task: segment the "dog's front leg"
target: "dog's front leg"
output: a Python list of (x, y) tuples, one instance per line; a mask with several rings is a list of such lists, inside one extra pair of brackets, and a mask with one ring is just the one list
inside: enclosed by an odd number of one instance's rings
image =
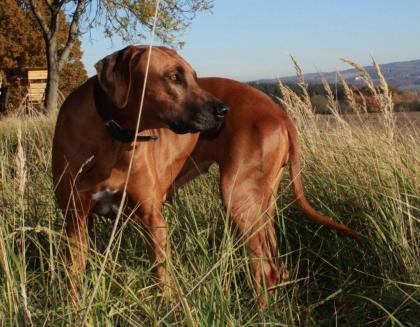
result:
[(160, 211), (162, 204), (163, 196), (156, 196), (152, 198), (150, 194), (146, 197), (145, 195), (134, 192), (129, 192), (130, 202), (139, 209), (136, 210), (136, 222), (140, 223), (144, 231), (147, 238), (148, 253), (151, 265), (153, 266), (154, 276), (160, 287), (165, 294), (170, 294), (170, 290), (172, 286), (171, 280), (168, 274), (168, 269), (171, 264), (171, 252), (170, 243), (168, 239), (168, 230), (166, 222)]
[[(87, 219), (90, 218), (85, 205), (77, 208), (71, 209), (66, 213), (66, 231), (68, 246), (67, 244), (66, 259), (68, 270), (68, 287), (72, 303), (77, 307), (79, 303), (78, 289), (87, 264), (88, 246)], [(85, 207), (83, 211), (81, 207)]]
[(144, 214), (141, 219), (142, 224), (145, 228), (148, 244), (148, 250), (150, 261), (154, 268), (156, 279), (161, 287), (171, 287), (170, 279), (167, 274), (167, 269), (171, 262), (171, 255), (170, 244), (167, 238), (167, 225), (159, 210), (153, 212)]

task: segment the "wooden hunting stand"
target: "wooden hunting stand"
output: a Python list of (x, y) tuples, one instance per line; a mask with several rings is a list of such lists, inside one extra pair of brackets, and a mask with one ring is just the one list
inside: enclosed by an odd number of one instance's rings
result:
[(37, 115), (42, 112), (43, 104), (47, 82), (48, 70), (43, 67), (31, 67), (26, 69), (25, 83), (27, 88), (27, 91), (20, 103), (17, 113), (20, 115)]
[(48, 70), (44, 68), (28, 68), (27, 71), (28, 95), (28, 101), (32, 104), (38, 105), (42, 103), (44, 99), (45, 95), (45, 90), (46, 90)]

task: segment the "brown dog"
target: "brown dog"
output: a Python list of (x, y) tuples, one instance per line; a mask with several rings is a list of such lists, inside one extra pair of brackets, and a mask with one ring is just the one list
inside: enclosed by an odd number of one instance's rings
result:
[[(269, 287), (275, 286), (281, 278), (287, 278), (288, 272), (281, 266), (280, 272), (273, 258), (276, 252), (276, 243), (272, 218), (275, 207), (275, 197), (283, 168), (289, 161), (297, 202), (305, 213), (312, 219), (357, 239), (357, 233), (345, 226), (334, 222), (316, 212), (304, 197), (300, 174), (299, 145), (294, 127), (283, 110), (266, 95), (247, 85), (227, 79), (213, 78), (199, 79), (195, 86), (193, 73), (187, 64), (182, 63), (196, 92), (207, 96), (216, 116), (208, 128), (187, 127), (179, 128), (180, 123), (171, 123), (170, 119), (164, 118), (165, 112), (178, 97), (168, 97), (160, 103), (155, 99), (163, 96), (159, 93), (169, 93), (156, 76), (148, 81), (149, 99), (145, 103), (141, 129), (170, 125), (175, 132), (206, 130), (199, 138), (198, 134), (179, 135), (166, 128), (151, 129), (141, 132), (142, 136), (153, 134), (158, 139), (153, 142), (137, 142), (133, 170), (128, 187), (128, 214), (142, 223), (148, 231), (151, 261), (155, 264), (158, 279), (163, 283), (167, 281), (163, 261), (170, 259), (170, 249), (166, 239), (166, 225), (160, 211), (167, 194), (201, 173), (205, 172), (213, 162), (218, 163), (220, 170), (222, 199), (234, 226), (244, 237), (251, 256), (255, 258), (252, 266), (258, 289), (264, 283)], [(53, 169), (57, 197), (60, 205), (65, 211), (67, 222), (67, 234), (75, 245), (70, 248), (73, 269), (82, 270), (86, 264), (86, 223), (93, 211), (111, 216), (118, 203), (119, 197), (126, 174), (128, 161), (133, 147), (129, 144), (123, 144), (120, 131), (104, 127), (100, 106), (107, 106), (94, 99), (94, 77), (72, 94), (61, 109), (54, 140)], [(138, 100), (138, 86), (125, 100), (132, 105), (121, 111), (115, 101), (110, 110), (121, 126), (133, 129), (132, 122)], [(122, 62), (116, 54), (104, 59), (98, 66), (99, 82), (109, 61), (125, 72), (131, 70), (131, 85), (140, 85), (133, 72), (139, 63), (126, 66), (132, 59)], [(111, 100), (114, 93), (109, 91), (118, 88), (121, 78), (112, 80), (107, 72), (107, 82), (100, 85)], [(220, 122), (226, 112), (224, 105), (208, 96), (209, 92), (232, 109), (226, 117), (224, 127), (220, 129)], [(160, 48), (157, 54), (159, 61), (169, 60), (167, 53), (174, 57), (174, 52)], [(134, 56), (137, 50), (130, 50), (126, 57)], [(158, 118), (152, 119), (154, 110), (159, 110)]]
[[(57, 200), (65, 215), (67, 236), (70, 244), (68, 254), (72, 275), (77, 275), (86, 267), (86, 251), (88, 243), (86, 227), (92, 213), (115, 216), (126, 179), (130, 159), (134, 146), (134, 134), (149, 52), (147, 46), (131, 46), (111, 55), (96, 63), (97, 75), (90, 79), (71, 94), (60, 109), (53, 142), (52, 163), (53, 178)], [(198, 134), (180, 137), (164, 127), (168, 126), (177, 133), (214, 131), (219, 128), (228, 109), (222, 103), (199, 86), (194, 70), (172, 50), (162, 47), (154, 47), (152, 51), (147, 82), (150, 86), (146, 89), (140, 130), (155, 128), (151, 137), (148, 131), (139, 136), (136, 146), (136, 156), (127, 187), (127, 208), (136, 208), (127, 213), (143, 224), (150, 239), (150, 259), (156, 266), (157, 278), (163, 283), (165, 279), (164, 262), (170, 252), (166, 239), (166, 225), (160, 211), (164, 196), (196, 143)], [(75, 276), (70, 284), (71, 290), (75, 292)]]

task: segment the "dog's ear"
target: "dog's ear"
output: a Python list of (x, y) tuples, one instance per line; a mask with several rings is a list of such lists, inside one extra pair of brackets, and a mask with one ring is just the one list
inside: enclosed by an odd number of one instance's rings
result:
[(132, 74), (134, 65), (133, 64), (145, 51), (147, 47), (133, 46), (129, 46), (106, 57), (96, 63), (95, 66), (97, 73), (99, 83), (101, 87), (108, 95), (115, 106), (119, 108), (123, 108), (127, 105), (132, 83)]

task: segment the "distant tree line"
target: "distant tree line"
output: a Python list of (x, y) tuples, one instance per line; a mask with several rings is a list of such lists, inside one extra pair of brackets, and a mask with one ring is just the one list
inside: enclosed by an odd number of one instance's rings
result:
[[(395, 111), (420, 111), (420, 95), (414, 92), (404, 92), (394, 87), (390, 87), (395, 105)], [(316, 113), (325, 114), (329, 113), (327, 106), (327, 93), (322, 83), (318, 83), (316, 84), (308, 84), (307, 89)], [(372, 96), (366, 87), (360, 87), (352, 86), (352, 90), (354, 91), (356, 102), (360, 103), (365, 102), (369, 112), (375, 112), (379, 110), (379, 105)], [(342, 113), (352, 113), (355, 109), (350, 107), (348, 103), (346, 103), (344, 89), (343, 85), (339, 83), (335, 84), (330, 84), (330, 87), (333, 92), (339, 108)], [(278, 101), (278, 98), (283, 98), (279, 87), (277, 83), (251, 82), (248, 84), (260, 90)], [(283, 83), (299, 96), (302, 97), (303, 93), (301, 86), (291, 83)]]
[[(250, 85), (262, 91), (267, 94), (272, 96), (281, 97), (281, 93), (277, 83), (267, 83), (251, 82)], [(320, 82), (316, 84), (308, 84), (308, 92), (310, 96), (320, 95), (327, 96), (324, 86)], [(330, 84), (330, 86), (338, 100), (342, 100), (344, 97), (344, 89), (342, 84)], [(294, 83), (283, 83), (293, 91), (300, 96), (302, 96), (302, 88), (298, 84)]]

